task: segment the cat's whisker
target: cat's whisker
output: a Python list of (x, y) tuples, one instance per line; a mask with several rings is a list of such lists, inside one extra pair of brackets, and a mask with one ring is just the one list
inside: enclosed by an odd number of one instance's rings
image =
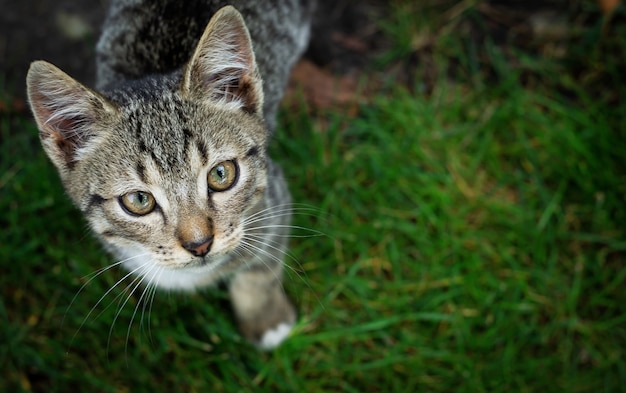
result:
[[(137, 273), (136, 277), (126, 286), (125, 290), (119, 293), (113, 301), (119, 299), (118, 307), (115, 315), (112, 322), (109, 330), (109, 334), (107, 344), (107, 348), (108, 350), (111, 341), (112, 335), (116, 322), (119, 317), (125, 306), (131, 298), (134, 293), (146, 277), (146, 273), (152, 270), (154, 265), (146, 263), (142, 265), (144, 271)], [(132, 288), (128, 294), (122, 302), (123, 295), (128, 292), (129, 288)]]
[(270, 253), (255, 245), (249, 242), (252, 241), (256, 242), (273, 249), (290, 258), (301, 270), (297, 270), (288, 264), (283, 264), (283, 266), (290, 270), (297, 275), (303, 283), (309, 288), (317, 299), (320, 305), (324, 306), (323, 305), (321, 300), (317, 294), (313, 289), (308, 279), (308, 275), (297, 258), (292, 254), (278, 247), (272, 245), (270, 242), (275, 244), (278, 243), (277, 241), (269, 240), (265, 237), (260, 236), (256, 237), (253, 235), (248, 234), (247, 236), (254, 238), (248, 240), (245, 245), (254, 247), (258, 250), (266, 253), (273, 257)]
[[(279, 263), (282, 263), (282, 260), (263, 248), (250, 242), (255, 242), (272, 249), (278, 252), (287, 257), (293, 261), (299, 266), (301, 265), (295, 256), (279, 247), (273, 245), (266, 239), (258, 240), (260, 239), (247, 239), (246, 244), (253, 247), (257, 250), (262, 252), (266, 255), (270, 256), (274, 260)], [(301, 273), (291, 266), (284, 264), (284, 266), (288, 268), (292, 271), (298, 275)]]
[[(149, 287), (159, 270), (156, 265), (152, 265), (142, 274), (143, 278), (139, 281), (135, 288), (131, 293), (128, 298), (130, 299), (136, 289), (143, 283), (150, 273), (152, 273), (145, 288), (141, 294), (134, 309), (133, 313), (130, 320), (126, 335), (125, 346), (125, 350), (127, 353), (128, 342), (129, 342), (132, 325), (137, 314), (139, 308), (144, 298), (148, 292)], [(140, 325), (140, 328), (143, 318), (143, 312), (142, 310)], [(142, 308), (145, 310), (145, 307)]]
[(242, 227), (246, 228), (260, 223), (263, 224), (263, 223), (268, 224), (275, 220), (286, 221), (280, 218), (283, 217), (291, 217), (293, 213), (283, 213), (285, 214), (281, 214), (265, 217), (260, 217), (253, 220), (247, 221), (242, 222)]
[[(279, 282), (281, 279), (277, 273), (267, 264), (265, 260), (255, 253), (253, 252), (259, 250), (275, 261), (280, 265), (282, 265), (282, 261), (278, 258), (265, 250), (264, 250), (245, 241), (240, 242), (240, 247), (241, 247), (249, 252), (249, 254), (257, 258), (262, 264), (268, 268), (268, 269)], [(246, 258), (244, 258), (245, 263), (247, 264)], [(284, 292), (284, 288), (282, 288), (283, 294)]]
[[(136, 273), (138, 271), (146, 266), (151, 263), (151, 261), (147, 261), (129, 272), (120, 279), (103, 294), (83, 319), (83, 320), (71, 339), (69, 346), (71, 346), (74, 340), (80, 331), (87, 322), (92, 314), (107, 296), (120, 284), (129, 277)], [(128, 260), (135, 258), (140, 257), (147, 255), (147, 253), (138, 255), (132, 258), (128, 258)], [(98, 316), (102, 314), (110, 305), (103, 309)]]
[(257, 232), (256, 235), (259, 235), (256, 237), (263, 238), (264, 236), (268, 236), (280, 238), (307, 238), (318, 237), (327, 236), (324, 234), (316, 234), (306, 235), (284, 234), (277, 234), (271, 233), (267, 234), (262, 232)]
[(159, 267), (158, 272), (158, 274), (151, 284), (152, 289), (150, 299), (148, 303), (147, 315), (148, 319), (148, 334), (151, 335), (151, 322), (150, 324), (151, 318), (152, 308), (154, 304), (156, 293), (157, 295), (158, 287), (158, 282), (160, 281), (161, 277), (165, 270), (165, 269)]
[(270, 216), (275, 213), (284, 213), (288, 212), (297, 213), (303, 213), (301, 214), (311, 213), (310, 215), (314, 215), (313, 213), (321, 213), (321, 210), (315, 207), (309, 205), (303, 204), (285, 203), (287, 204), (282, 204), (271, 206), (254, 213), (245, 219), (248, 220), (256, 218), (262, 216)]
[(155, 278), (147, 285), (150, 290), (151, 294), (149, 296), (146, 300), (144, 307), (142, 311), (141, 321), (143, 325), (143, 319), (147, 304), (148, 331), (148, 335), (150, 342), (152, 342), (151, 323), (151, 316), (152, 308), (154, 303), (155, 297), (158, 287), (158, 283), (162, 274), (166, 270), (159, 266), (157, 269), (157, 274)]
[(252, 214), (247, 217), (248, 219), (273, 211), (277, 209), (283, 209), (284, 211), (288, 211), (292, 209), (293, 208), (293, 204), (289, 203), (284, 203), (286, 204), (281, 204), (267, 207), (267, 208), (262, 209)]
[(266, 220), (270, 220), (276, 218), (295, 215), (299, 215), (315, 217), (319, 217), (320, 210), (313, 208), (305, 207), (307, 208), (292, 207), (280, 208), (272, 207), (260, 211), (246, 218), (243, 222), (244, 225), (260, 221)]
[(258, 222), (269, 221), (270, 221), (277, 218), (286, 217), (291, 217), (294, 213), (290, 211), (287, 212), (276, 212), (272, 214), (268, 214), (267, 216), (263, 216), (255, 217), (254, 219), (250, 220), (246, 220), (241, 223), (244, 225), (248, 225), (253, 224)]
[(139, 254), (119, 261), (109, 265), (101, 268), (87, 275), (82, 277), (82, 279), (89, 278), (79, 289), (72, 299), (66, 310), (62, 323), (63, 324), (66, 316), (73, 304), (85, 287), (91, 283), (94, 279), (103, 273), (113, 268), (133, 259), (142, 257), (148, 255), (148, 253), (143, 254)]
[[(136, 273), (142, 269), (147, 269), (151, 262), (152, 261), (146, 261), (129, 272), (121, 278), (102, 295), (98, 301), (92, 308), (90, 312), (86, 318), (88, 318), (91, 312), (95, 310), (98, 306), (118, 285), (122, 284), (125, 280), (134, 275), (139, 275), (142, 273)], [(111, 303), (104, 308), (96, 317), (97, 318), (113, 304), (123, 293), (122, 291), (114, 297)], [(128, 289), (128, 284), (127, 286), (124, 290)]]
[[(281, 248), (272, 245), (268, 243), (266, 238), (264, 242), (259, 240), (253, 239), (248, 239), (241, 242), (248, 247), (249, 250), (255, 251), (255, 250), (260, 252), (267, 256), (279, 264), (283, 265), (289, 269), (302, 279), (299, 271), (292, 267), (287, 264), (283, 264), (282, 260), (265, 249), (252, 243), (255, 242), (272, 249), (288, 257), (292, 260), (299, 266), (301, 265), (295, 256)], [(255, 256), (260, 257), (256, 253)]]
[(251, 231), (261, 229), (275, 229), (279, 228), (281, 229), (285, 228), (290, 229), (294, 229), (311, 232), (316, 236), (327, 236), (326, 234), (320, 231), (305, 227), (294, 225), (272, 224), (270, 225), (264, 225), (246, 228), (246, 231)]
[[(133, 316), (131, 320), (131, 324), (136, 315), (138, 308), (141, 304), (141, 312), (139, 324), (140, 330), (143, 328), (143, 322), (148, 302), (152, 295), (155, 280), (160, 274), (162, 268), (156, 265), (153, 265), (150, 272), (146, 273), (145, 275), (147, 278), (148, 273), (152, 273), (148, 279), (147, 283), (146, 283), (141, 295), (138, 300)], [(130, 325), (129, 328), (130, 331)]]
[[(244, 264), (248, 269), (251, 266), (247, 258), (242, 251), (238, 248), (233, 250), (233, 254), (234, 252)], [(240, 245), (241, 248), (246, 249), (244, 245)]]
[[(244, 220), (244, 238), (248, 247), (254, 247), (256, 251), (261, 252), (271, 257), (275, 260), (279, 260), (274, 255), (266, 251), (264, 248), (270, 248), (294, 261), (300, 269), (298, 270), (288, 264), (283, 265), (297, 275), (311, 290), (311, 285), (305, 278), (306, 274), (297, 258), (292, 254), (286, 251), (280, 242), (269, 239), (274, 238), (304, 238), (326, 236), (326, 234), (320, 231), (302, 226), (287, 224), (271, 224), (272, 219), (295, 215), (302, 215), (319, 217), (320, 210), (310, 206), (304, 205), (295, 205), (290, 203), (264, 209)], [(281, 230), (285, 229), (303, 231), (307, 234), (289, 234), (275, 233), (277, 229)], [(258, 243), (264, 247), (260, 247), (250, 242)]]
[[(299, 271), (289, 265), (284, 263), (278, 258), (267, 251), (247, 241), (242, 243), (243, 248), (248, 250), (250, 254), (254, 255), (258, 259), (265, 265), (267, 265), (260, 256), (253, 251), (259, 251), (266, 255), (275, 260), (280, 264), (293, 272), (311, 291), (317, 300), (317, 301), (323, 308), (324, 306), (320, 298), (314, 290), (308, 280), (308, 277), (305, 270)], [(269, 246), (274, 248), (281, 253), (290, 257), (297, 265), (301, 267), (300, 262), (291, 254), (286, 252), (281, 249), (274, 247), (270, 245), (265, 242), (264, 245)], [(285, 292), (284, 286), (282, 287), (283, 294)], [(274, 272), (275, 277), (279, 279), (275, 273)]]

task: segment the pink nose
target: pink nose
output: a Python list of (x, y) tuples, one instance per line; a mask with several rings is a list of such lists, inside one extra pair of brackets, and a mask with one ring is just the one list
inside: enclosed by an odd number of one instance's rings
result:
[(213, 236), (211, 236), (196, 242), (186, 242), (182, 244), (185, 249), (195, 256), (199, 257), (203, 257), (209, 253), (213, 240)]

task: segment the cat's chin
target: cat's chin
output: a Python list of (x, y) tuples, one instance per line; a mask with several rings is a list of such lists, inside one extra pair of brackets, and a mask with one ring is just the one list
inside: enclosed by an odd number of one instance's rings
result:
[[(138, 262), (145, 265), (146, 261), (137, 261), (136, 259), (122, 263), (125, 269), (144, 276), (147, 284), (155, 286), (160, 289), (168, 290), (187, 291), (195, 291), (204, 288), (213, 284), (220, 278), (219, 267), (226, 263), (229, 258), (227, 255), (203, 260), (198, 260), (198, 262), (174, 268), (172, 267), (163, 267), (138, 270), (137, 266)], [(155, 264), (154, 260), (146, 263)]]

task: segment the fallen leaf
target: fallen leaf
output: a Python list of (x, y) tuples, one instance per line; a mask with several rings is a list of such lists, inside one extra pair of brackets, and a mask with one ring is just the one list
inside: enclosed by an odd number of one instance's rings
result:
[(298, 94), (303, 94), (306, 101), (313, 109), (330, 109), (339, 106), (347, 106), (358, 103), (360, 98), (357, 92), (357, 80), (355, 76), (349, 75), (345, 75), (337, 76), (317, 66), (309, 60), (303, 59), (294, 67), (286, 94), (286, 102), (294, 101), (294, 97)]
[(609, 14), (613, 12), (617, 7), (620, 3), (621, 0), (597, 0), (599, 7), (604, 14)]

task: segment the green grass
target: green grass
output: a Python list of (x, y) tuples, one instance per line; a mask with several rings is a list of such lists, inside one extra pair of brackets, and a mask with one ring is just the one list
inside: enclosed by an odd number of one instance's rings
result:
[[(224, 293), (218, 290), (190, 296), (157, 292), (151, 307), (145, 308), (137, 293), (122, 307), (127, 297), (119, 287), (95, 305), (124, 272), (105, 272), (79, 291), (90, 273), (112, 262), (88, 232), (86, 224), (64, 195), (56, 174), (38, 144), (36, 128), (30, 119), (4, 113), (0, 119), (0, 249), (1, 263), (0, 286), (0, 391), (15, 392), (207, 392), (287, 391), (302, 392), (626, 392), (626, 159), (626, 104), (614, 98), (626, 95), (623, 72), (625, 41), (610, 41), (613, 50), (571, 60), (595, 78), (587, 84), (574, 82), (569, 63), (525, 58), (534, 67), (532, 83), (527, 83), (528, 68), (509, 65), (495, 46), (487, 51), (487, 66), (462, 68), (471, 76), (452, 79), (441, 72), (431, 95), (412, 94), (399, 85), (380, 92), (352, 118), (338, 112), (311, 117), (305, 110), (285, 112), (272, 152), (283, 163), (295, 201), (317, 208), (320, 214), (296, 216), (295, 224), (323, 231), (327, 237), (293, 238), (288, 272), (285, 286), (299, 308), (299, 323), (292, 337), (273, 353), (258, 353), (237, 334)], [(444, 57), (436, 62), (442, 71), (451, 63)], [(454, 41), (454, 32), (442, 37), (443, 42)], [(460, 48), (454, 56), (470, 56)]]

